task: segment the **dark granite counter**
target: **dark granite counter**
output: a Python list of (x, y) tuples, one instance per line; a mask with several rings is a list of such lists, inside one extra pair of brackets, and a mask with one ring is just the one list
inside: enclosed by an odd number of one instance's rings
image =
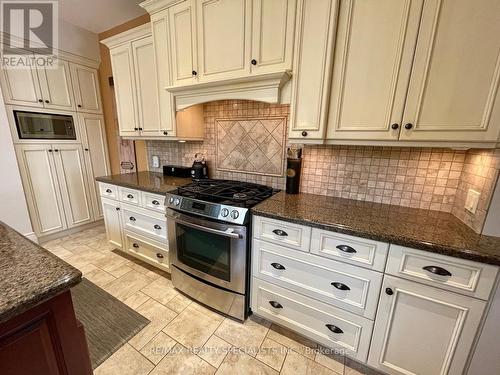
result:
[(4, 322), (53, 297), (67, 290), (81, 281), (82, 273), (76, 269), (41, 247), (26, 238), (5, 224), (0, 221), (0, 322)]
[(368, 202), (306, 194), (289, 195), (281, 192), (252, 208), (252, 214), (283, 220), (351, 235), (390, 243), (461, 258), (500, 266), (500, 238), (477, 234), (458, 219), (449, 213)]
[(182, 178), (169, 176), (165, 176), (161, 173), (145, 171), (135, 173), (104, 176), (95, 178), (97, 181), (121, 186), (158, 194), (164, 194), (175, 189), (179, 186), (185, 185), (192, 182), (191, 178)]

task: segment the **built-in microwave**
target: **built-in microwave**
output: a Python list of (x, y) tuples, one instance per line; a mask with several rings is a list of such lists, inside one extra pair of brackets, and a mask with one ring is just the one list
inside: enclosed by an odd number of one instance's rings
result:
[(14, 117), (18, 133), (19, 139), (33, 139), (56, 140), (76, 140), (76, 131), (73, 116), (69, 115), (54, 114), (46, 113), (30, 112), (14, 110)]

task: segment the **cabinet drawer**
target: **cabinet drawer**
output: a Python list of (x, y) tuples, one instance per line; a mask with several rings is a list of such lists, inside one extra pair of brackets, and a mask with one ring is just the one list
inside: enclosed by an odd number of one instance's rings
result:
[(138, 237), (133, 234), (126, 232), (125, 235), (125, 239), (126, 239), (124, 248), (127, 253), (157, 267), (161, 269), (169, 272), (169, 262), (168, 251), (159, 246), (155, 245), (150, 241), (145, 240)]
[(119, 190), (119, 200), (130, 204), (139, 205), (141, 204), (141, 192), (137, 190), (120, 187)]
[(325, 302), (364, 316), (370, 319), (374, 319), (383, 275), (377, 272), (297, 251), (292, 251), (286, 248), (254, 239), (252, 246), (252, 255), (253, 259), (252, 268), (253, 276)]
[(142, 206), (145, 208), (154, 210), (163, 213), (165, 213), (165, 196), (146, 192), (142, 192)]
[(362, 362), (366, 361), (373, 326), (373, 322), (367, 319), (331, 306), (253, 277), (252, 282), (252, 309), (255, 314), (287, 327), (328, 347), (345, 350), (348, 355)]
[(386, 273), (416, 281), (448, 290), (486, 300), (488, 299), (496, 278), (498, 267), (471, 261), (409, 248), (396, 245), (391, 245), (387, 264)]
[(389, 244), (382, 242), (352, 236), (325, 230), (315, 228), (312, 230), (311, 243), (311, 253), (348, 263), (353, 264), (383, 272), (385, 265)]
[(258, 216), (254, 216), (253, 226), (254, 234), (254, 238), (264, 240), (283, 245), (303, 251), (308, 252), (310, 244), (311, 228), (309, 227), (283, 221)]
[(101, 183), (100, 181), (99, 186), (100, 197), (105, 197), (111, 199), (118, 199), (118, 186), (109, 184)]
[(167, 236), (167, 226), (166, 219), (163, 215), (136, 208), (128, 207), (122, 205), (122, 218), (123, 228), (143, 235), (160, 242), (166, 244)]

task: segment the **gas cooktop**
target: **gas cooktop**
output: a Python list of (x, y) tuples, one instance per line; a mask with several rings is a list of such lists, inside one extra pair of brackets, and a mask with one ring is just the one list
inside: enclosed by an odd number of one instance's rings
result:
[(167, 195), (166, 206), (176, 210), (208, 217), (219, 220), (242, 224), (247, 221), (248, 208), (252, 207), (280, 191), (267, 186), (252, 183), (228, 180), (212, 179), (202, 179), (178, 188)]

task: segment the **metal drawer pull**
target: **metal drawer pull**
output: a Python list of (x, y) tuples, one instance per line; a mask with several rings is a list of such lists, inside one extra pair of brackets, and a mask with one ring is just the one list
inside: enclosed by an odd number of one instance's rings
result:
[(351, 290), (349, 289), (351, 288), (346, 285), (342, 283), (336, 282), (332, 282), (331, 285), (340, 290)]
[(130, 219), (128, 220), (132, 221), (136, 221), (136, 218), (132, 216), (128, 218)]
[(164, 258), (164, 255), (160, 253), (158, 253), (156, 254), (157, 258), (162, 259)]
[(351, 246), (345, 245), (339, 245), (335, 247), (342, 252), (351, 253), (356, 253), (357, 251), (353, 248)]
[(133, 247), (135, 248), (139, 248), (139, 245), (137, 243), (133, 243)]
[(154, 225), (154, 229), (158, 230), (162, 229), (160, 228), (162, 227), (156, 224)]
[(344, 333), (343, 330), (336, 326), (331, 324), (326, 324), (325, 326), (332, 332), (337, 334), (341, 334)]
[(285, 270), (286, 268), (282, 265), (278, 263), (271, 263), (271, 266), (278, 270)]
[(275, 301), (269, 301), (270, 304), (273, 308), (280, 309), (284, 307), (279, 303)]
[(288, 234), (288, 233), (280, 229), (276, 229), (272, 231), (275, 235), (284, 237), (289, 235)]
[(129, 194), (128, 193), (127, 198), (132, 199), (135, 197), (131, 194)]
[(449, 277), (453, 275), (447, 270), (441, 267), (437, 266), (426, 266), (422, 268), (424, 269), (424, 270), (436, 275), (443, 276), (447, 276)]
[(158, 205), (161, 203), (159, 202), (160, 201), (154, 200), (152, 202), (153, 205)]
[(112, 193), (112, 190), (110, 189), (106, 189), (106, 193)]

